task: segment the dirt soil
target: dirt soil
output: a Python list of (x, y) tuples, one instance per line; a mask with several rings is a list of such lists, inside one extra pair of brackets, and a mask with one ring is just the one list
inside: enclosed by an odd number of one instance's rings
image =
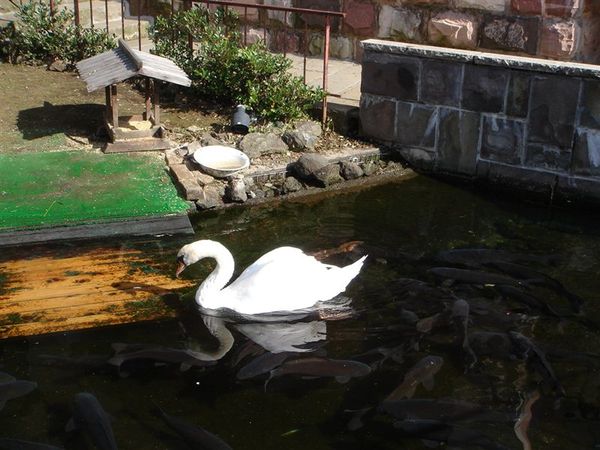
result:
[[(87, 93), (85, 83), (73, 72), (54, 72), (41, 67), (0, 63), (0, 149), (0, 153), (39, 152), (73, 149), (98, 149), (104, 144), (100, 135), (105, 105), (104, 90)], [(242, 137), (227, 132), (230, 110), (202, 103), (192, 103), (180, 95), (169, 95), (168, 90), (161, 100), (161, 116), (168, 138), (180, 144), (194, 141), (207, 133), (218, 134), (218, 138), (233, 145)], [(143, 94), (131, 84), (122, 83), (118, 85), (119, 115), (140, 114), (144, 108)], [(330, 153), (343, 148), (367, 147), (366, 143), (349, 139), (330, 131), (325, 133), (316, 150), (323, 153)], [(275, 165), (281, 161), (272, 161)]]

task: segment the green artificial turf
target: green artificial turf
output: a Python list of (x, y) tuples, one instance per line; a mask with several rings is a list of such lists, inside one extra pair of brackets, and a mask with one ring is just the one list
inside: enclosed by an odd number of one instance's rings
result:
[(0, 154), (0, 229), (24, 228), (91, 223), (100, 221), (179, 213), (187, 211), (187, 204), (179, 197), (160, 157), (154, 154), (106, 154), (76, 151), (45, 153)]

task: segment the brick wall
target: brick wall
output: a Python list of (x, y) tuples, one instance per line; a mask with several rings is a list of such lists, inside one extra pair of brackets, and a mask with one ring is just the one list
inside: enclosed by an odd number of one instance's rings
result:
[(550, 195), (581, 196), (600, 201), (600, 67), (586, 64), (558, 62), (540, 59), (374, 40), (364, 40), (360, 117), (363, 135), (396, 148), (417, 169), (507, 185), (511, 188), (522, 189)]
[[(333, 57), (361, 59), (361, 49), (359, 43), (362, 39), (375, 37), (388, 40), (508, 53), (519, 55), (529, 55), (561, 60), (600, 63), (600, 0), (407, 0), (391, 2), (387, 0), (257, 0), (266, 4), (312, 8), (347, 12), (345, 20), (334, 23), (334, 39), (330, 50)], [(289, 22), (302, 30), (305, 22), (311, 30), (308, 37), (309, 51), (313, 55), (322, 52), (321, 20), (311, 17), (289, 17)], [(295, 32), (296, 41), (303, 41), (301, 33)]]

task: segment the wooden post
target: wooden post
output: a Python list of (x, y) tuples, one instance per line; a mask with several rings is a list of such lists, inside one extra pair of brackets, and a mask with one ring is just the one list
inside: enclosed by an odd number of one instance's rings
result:
[(117, 86), (113, 84), (113, 85), (110, 86), (111, 92), (110, 94), (111, 98), (112, 122), (113, 126), (115, 128), (119, 127), (118, 112), (117, 87)]
[(156, 80), (153, 80), (152, 87), (153, 85), (153, 95), (154, 117), (154, 125), (156, 126), (160, 126), (160, 108), (159, 101), (160, 103), (159, 92), (160, 82)]
[(150, 120), (152, 116), (152, 112), (151, 108), (152, 104), (151, 93), (151, 85), (154, 84), (152, 80), (146, 76), (145, 81), (145, 107), (144, 120)]
[(112, 114), (111, 95), (111, 91), (110, 86), (106, 86), (105, 89), (106, 107), (105, 118), (106, 122), (108, 122), (112, 120)]

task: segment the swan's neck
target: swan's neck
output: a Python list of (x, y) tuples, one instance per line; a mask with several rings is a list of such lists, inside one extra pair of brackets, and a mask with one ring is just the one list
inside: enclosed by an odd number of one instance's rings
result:
[(208, 257), (213, 257), (216, 261), (216, 267), (206, 279), (202, 282), (197, 291), (195, 298), (197, 303), (204, 308), (215, 309), (226, 306), (222, 304), (223, 298), (221, 291), (232, 277), (234, 270), (234, 259), (230, 252), (223, 246), (213, 248), (210, 253), (203, 255), (200, 259)]

